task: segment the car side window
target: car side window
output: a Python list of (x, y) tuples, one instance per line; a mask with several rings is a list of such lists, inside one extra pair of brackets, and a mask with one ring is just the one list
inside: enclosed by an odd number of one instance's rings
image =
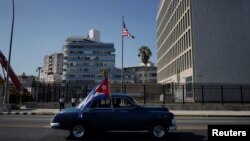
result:
[(111, 100), (109, 99), (100, 99), (102, 100), (95, 101), (91, 106), (91, 108), (110, 108), (111, 106)]
[(101, 99), (103, 100), (99, 100), (98, 107), (99, 108), (110, 108), (111, 106), (111, 100), (109, 99)]
[(133, 106), (131, 101), (125, 98), (116, 98), (114, 99), (113, 100), (113, 107), (116, 108), (125, 108), (132, 107)]

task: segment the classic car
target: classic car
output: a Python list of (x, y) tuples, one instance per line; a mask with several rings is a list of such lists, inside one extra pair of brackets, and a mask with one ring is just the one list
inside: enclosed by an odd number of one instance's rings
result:
[(88, 107), (84, 107), (79, 103), (78, 107), (65, 109), (53, 117), (50, 124), (52, 128), (57, 129), (62, 129), (69, 130), (71, 135), (75, 138), (84, 138), (87, 134), (98, 130), (101, 131), (149, 131), (153, 138), (159, 140), (165, 138), (169, 129), (177, 129), (174, 120), (174, 114), (170, 112), (167, 108), (163, 107), (143, 106), (138, 105), (134, 98), (128, 95), (124, 94), (112, 94), (112, 99), (101, 99), (94, 102)]

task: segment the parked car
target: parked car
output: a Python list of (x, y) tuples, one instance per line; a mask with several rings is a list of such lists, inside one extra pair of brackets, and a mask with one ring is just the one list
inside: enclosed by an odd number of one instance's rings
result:
[(174, 114), (170, 112), (167, 108), (163, 107), (156, 107), (142, 106), (138, 105), (136, 101), (131, 96), (124, 94), (113, 94), (112, 99), (102, 99), (94, 102), (88, 107), (83, 107), (81, 103), (79, 106), (74, 108), (69, 108), (62, 111), (54, 116), (51, 120), (50, 124), (52, 128), (57, 129), (62, 129), (69, 130), (71, 135), (76, 138), (84, 138), (87, 134), (98, 130), (101, 131), (138, 131), (142, 130), (143, 131), (147, 130), (151, 134), (154, 139), (161, 139), (165, 138), (169, 129), (177, 129), (174, 120)]

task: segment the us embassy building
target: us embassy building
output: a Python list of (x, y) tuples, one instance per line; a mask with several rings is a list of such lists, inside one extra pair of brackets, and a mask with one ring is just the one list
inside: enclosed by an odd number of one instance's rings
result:
[(157, 23), (157, 82), (174, 86), (181, 84), (185, 84), (185, 89), (183, 90), (174, 89), (175, 99), (180, 100), (184, 92), (185, 101), (201, 101), (201, 94), (207, 93), (206, 101), (216, 101), (221, 99), (221, 89), (204, 89), (205, 92), (201, 92), (201, 89), (193, 88), (199, 84), (217, 87), (216, 86), (232, 85), (238, 88), (233, 89), (223, 89), (224, 99), (230, 101), (231, 99), (240, 100), (240, 94), (244, 93), (244, 97), (250, 99), (250, 89), (244, 89), (244, 85), (250, 85), (250, 25), (250, 0), (161, 0), (160, 2), (156, 19)]

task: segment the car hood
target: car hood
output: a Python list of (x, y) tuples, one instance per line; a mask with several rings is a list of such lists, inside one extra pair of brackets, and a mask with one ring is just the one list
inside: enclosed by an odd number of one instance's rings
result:
[(71, 108), (67, 108), (61, 111), (60, 113), (65, 113), (76, 112), (80, 112), (81, 109), (74, 107), (69, 107)]

